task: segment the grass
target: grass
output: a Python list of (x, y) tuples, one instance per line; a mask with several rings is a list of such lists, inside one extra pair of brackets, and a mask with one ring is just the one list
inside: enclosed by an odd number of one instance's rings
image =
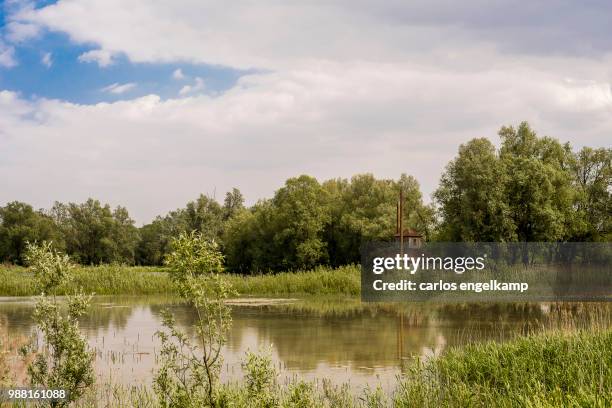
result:
[[(248, 276), (228, 275), (229, 280), (241, 295), (287, 296), (310, 295), (344, 295), (357, 296), (360, 292), (360, 281), (359, 268), (355, 266), (347, 266), (335, 269), (320, 267), (310, 271)], [(163, 294), (170, 295), (176, 293), (165, 269), (157, 267), (133, 267), (109, 265), (100, 266), (79, 266), (75, 268), (73, 281), (68, 286), (61, 288), (58, 294), (72, 293), (77, 288), (82, 288), (85, 293), (94, 293), (98, 295), (140, 295)], [(0, 296), (31, 296), (39, 294), (36, 288), (35, 278), (26, 268), (6, 265), (0, 265)]]
[[(81, 288), (86, 293), (94, 293), (98, 295), (116, 295), (123, 294), (127, 295), (170, 294), (174, 292), (172, 285), (166, 273), (161, 268), (141, 267), (128, 267), (109, 265), (84, 267), (80, 266), (76, 267), (73, 274), (73, 279), (68, 286), (60, 288), (57, 294), (73, 293), (77, 288)], [(0, 266), (0, 296), (31, 296), (39, 294), (33, 274), (27, 268), (12, 266)]]
[(397, 407), (481, 406), (514, 407), (612, 407), (612, 329), (598, 331), (556, 332), (523, 337), (502, 344), (490, 342), (451, 350), (440, 357), (420, 365), (416, 365), (402, 381), (395, 397)]
[(345, 295), (358, 296), (360, 292), (360, 271), (358, 266), (347, 266), (334, 269), (319, 267), (313, 270), (304, 272), (286, 272), (275, 274), (247, 276), (230, 275), (230, 280), (234, 287), (240, 294), (249, 295), (267, 295), (271, 296), (280, 295)]

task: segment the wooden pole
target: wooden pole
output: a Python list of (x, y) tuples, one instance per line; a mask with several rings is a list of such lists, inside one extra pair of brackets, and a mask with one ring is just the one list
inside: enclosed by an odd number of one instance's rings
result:
[(400, 230), (400, 203), (399, 198), (396, 204), (396, 234), (399, 234)]
[(400, 255), (403, 256), (404, 250), (404, 238), (403, 234), (404, 230), (403, 225), (403, 203), (404, 199), (403, 188), (400, 188), (399, 212), (399, 226), (400, 232), (399, 230), (400, 236)]

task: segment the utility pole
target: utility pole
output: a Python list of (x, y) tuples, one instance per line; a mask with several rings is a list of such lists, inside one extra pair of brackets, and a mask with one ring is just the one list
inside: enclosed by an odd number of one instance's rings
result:
[(404, 188), (400, 187), (399, 199), (398, 208), (398, 212), (400, 241), (400, 256), (403, 256), (404, 250), (403, 221), (403, 206), (404, 198), (403, 189)]

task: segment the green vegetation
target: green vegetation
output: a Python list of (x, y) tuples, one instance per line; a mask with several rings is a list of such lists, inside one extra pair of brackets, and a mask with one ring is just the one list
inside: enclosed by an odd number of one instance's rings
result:
[(518, 128), (503, 126), (499, 132), (502, 144), (498, 151), (486, 138), (474, 139), (460, 147), (458, 157), (449, 163), (434, 197), (439, 206), (440, 225), (437, 230), (437, 239), (449, 241), (512, 242), (579, 241), (609, 241), (612, 225), (612, 148), (593, 149), (586, 147), (578, 152), (573, 152), (569, 144), (562, 144), (554, 138), (538, 136), (524, 121)]
[[(454, 349), (428, 361), (413, 363), (399, 380), (394, 393), (386, 395), (379, 389), (354, 390), (347, 384), (334, 386), (327, 380), (310, 383), (297, 379), (280, 385), (277, 381), (277, 373), (266, 353), (248, 354), (243, 362), (244, 382), (225, 384), (220, 391), (219, 406), (246, 407), (314, 407), (329, 408), (386, 407), (405, 408), (438, 407), (564, 407), (609, 407), (612, 403), (612, 329), (599, 331), (558, 331), (518, 338), (502, 344), (491, 342)], [(142, 386), (128, 387), (100, 384), (76, 406), (91, 406), (95, 403), (110, 407), (159, 407), (150, 388)]]
[(67, 407), (72, 402), (77, 401), (94, 382), (94, 374), (93, 370), (94, 352), (89, 348), (86, 338), (80, 333), (78, 318), (84, 315), (89, 306), (91, 297), (76, 292), (66, 298), (66, 310), (64, 311), (56, 297), (56, 289), (64, 285), (71, 279), (72, 266), (69, 257), (52, 250), (48, 243), (44, 243), (40, 246), (28, 244), (24, 258), (34, 273), (40, 295), (37, 300), (33, 315), (37, 329), (41, 332), (44, 343), (42, 348), (35, 339), (23, 349), (24, 359), (28, 360), (28, 354), (32, 354), (34, 358), (27, 368), (29, 383), (32, 387), (40, 387), (46, 389), (58, 389), (65, 390), (66, 396), (64, 400), (56, 401), (52, 400), (41, 404), (42, 406), (57, 407)]
[(269, 296), (284, 295), (291, 295), (295, 296), (304, 295), (339, 295), (358, 296), (360, 292), (360, 271), (358, 266), (346, 266), (334, 269), (323, 267), (318, 267), (310, 271), (302, 272), (286, 272), (274, 274), (246, 276), (229, 275), (230, 280), (237, 291), (242, 295), (265, 295)]
[(517, 406), (548, 407), (571, 406), (608, 407), (612, 404), (612, 330), (598, 331), (582, 331), (571, 333), (560, 332), (520, 338), (504, 344), (488, 343), (468, 346), (464, 348), (451, 350), (440, 357), (413, 368), (408, 376), (402, 380), (395, 399), (397, 407), (480, 406), (512, 407)]
[[(151, 267), (131, 267), (107, 265), (99, 266), (77, 266), (72, 270), (72, 281), (58, 289), (56, 294), (61, 295), (73, 293), (74, 289), (78, 287), (82, 288), (84, 292), (102, 295), (122, 294), (131, 295), (162, 294), (171, 294), (175, 293), (167, 274), (161, 268)], [(32, 296), (38, 294), (36, 287), (36, 280), (34, 274), (22, 267), (12, 266), (0, 266), (0, 296)]]
[[(157, 354), (160, 364), (154, 380), (153, 391), (148, 387), (116, 388), (109, 394), (109, 384), (94, 388), (91, 367), (93, 356), (88, 352), (85, 339), (79, 334), (77, 316), (82, 314), (87, 302), (82, 296), (69, 297), (66, 318), (53, 297), (49, 300), (43, 296), (36, 306), (34, 318), (49, 348), (39, 350), (28, 370), (32, 383), (48, 387), (58, 386), (73, 390), (71, 399), (79, 406), (87, 406), (105, 395), (107, 406), (143, 406), (184, 408), (205, 406), (214, 407), (395, 407), (531, 406), (536, 407), (571, 406), (607, 407), (612, 401), (612, 332), (606, 311), (596, 307), (578, 323), (569, 318), (563, 326), (539, 334), (516, 338), (504, 343), (489, 342), (449, 349), (439, 356), (423, 361), (414, 361), (405, 368), (393, 393), (385, 393), (381, 388), (356, 390), (347, 385), (333, 386), (329, 381), (307, 382), (297, 376), (279, 383), (279, 374), (268, 353), (247, 353), (242, 366), (244, 377), (240, 382), (222, 384), (219, 375), (223, 357), (221, 352), (231, 320), (230, 310), (225, 302), (234, 294), (230, 281), (241, 282), (257, 279), (250, 290), (301, 292), (335, 290), (341, 280), (333, 280), (334, 275), (358, 280), (358, 269), (354, 267), (327, 270), (320, 268), (307, 272), (280, 275), (256, 277), (223, 274), (222, 257), (215, 243), (196, 233), (180, 235), (172, 244), (173, 251), (166, 257), (168, 272), (163, 274), (173, 283), (171, 287), (198, 312), (191, 331), (197, 340), (178, 329), (171, 314), (166, 312), (163, 318), (164, 330), (158, 332), (162, 345)], [(36, 288), (56, 295), (56, 288), (71, 289), (66, 283), (73, 274), (68, 258), (44, 246), (29, 246), (26, 258), (36, 279)], [(267, 285), (277, 280), (282, 283), (273, 286)], [(302, 281), (291, 277), (307, 277)]]
[[(228, 280), (240, 295), (285, 296), (316, 295), (331, 295), (335, 294), (357, 296), (360, 292), (360, 273), (357, 265), (335, 268), (318, 267), (310, 271), (247, 276), (237, 275), (226, 275)], [(79, 266), (75, 267), (72, 273), (73, 277), (70, 283), (58, 289), (58, 294), (70, 294), (77, 286), (87, 293), (94, 293), (98, 295), (142, 295), (155, 294), (176, 295), (176, 290), (165, 268), (157, 267), (136, 267), (104, 265), (87, 267)], [(37, 295), (35, 276), (24, 267), (0, 265), (0, 296), (28, 296)]]
[(172, 252), (167, 255), (165, 262), (170, 270), (170, 275), (181, 298), (195, 310), (196, 319), (192, 327), (196, 339), (179, 329), (173, 316), (167, 309), (163, 314), (163, 330), (158, 331), (157, 336), (161, 339), (160, 360), (160, 367), (155, 375), (153, 387), (161, 406), (166, 408), (219, 407), (220, 372), (223, 359), (221, 350), (226, 341), (226, 336), (232, 322), (231, 309), (226, 303), (229, 298), (236, 295), (231, 286), (222, 274), (223, 270), (223, 258), (215, 242), (210, 241), (199, 234), (193, 232), (189, 234), (182, 234), (172, 242)]
[(134, 265), (161, 265), (172, 239), (185, 232), (195, 231), (219, 243), (225, 258), (225, 268), (232, 273), (248, 274), (311, 269), (320, 265), (335, 267), (360, 262), (359, 248), (363, 242), (390, 239), (395, 232), (396, 204), (400, 188), (405, 192), (404, 224), (424, 234), (428, 240), (501, 242), (530, 241), (610, 241), (612, 225), (612, 149), (583, 147), (579, 152), (551, 137), (539, 137), (525, 122), (516, 127), (502, 127), (499, 133), (501, 144), (498, 150), (487, 138), (474, 139), (460, 146), (457, 157), (448, 164), (430, 205), (425, 205), (416, 179), (403, 173), (399, 179), (377, 179), (371, 174), (358, 174), (349, 179), (333, 179), (321, 182), (307, 175), (291, 178), (269, 199), (262, 199), (249, 208), (245, 207), (243, 195), (236, 188), (226, 194), (223, 203), (204, 195), (140, 228), (136, 227), (124, 207), (112, 208), (92, 198), (83, 203), (57, 203), (49, 210), (36, 211), (28, 204), (13, 201), (0, 208), (0, 262), (21, 263), (26, 242), (53, 241), (55, 247), (85, 265), (111, 263)]

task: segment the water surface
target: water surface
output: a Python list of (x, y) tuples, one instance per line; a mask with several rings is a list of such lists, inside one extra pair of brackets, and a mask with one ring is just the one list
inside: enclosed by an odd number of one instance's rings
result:
[[(392, 388), (396, 378), (413, 358), (430, 358), (450, 347), (486, 340), (504, 341), (514, 336), (555, 326), (588, 324), (594, 319), (609, 320), (611, 307), (606, 304), (420, 304), (397, 305), (381, 304), (363, 304), (354, 300), (319, 299), (315, 300), (277, 300), (273, 302), (260, 299), (235, 302), (232, 306), (233, 323), (224, 351), (223, 379), (227, 381), (240, 379), (241, 363), (247, 350), (271, 349), (274, 363), (284, 379), (297, 375), (309, 379), (329, 378), (336, 383), (347, 382), (355, 386), (380, 384), (386, 389)], [(109, 381), (127, 384), (150, 384), (160, 344), (154, 333), (160, 329), (161, 311), (168, 307), (175, 315), (179, 327), (188, 331), (194, 320), (193, 311), (176, 300), (144, 296), (140, 297), (95, 297), (89, 315), (81, 321), (81, 327), (96, 355), (96, 371), (99, 381)], [(35, 301), (30, 298), (0, 298), (0, 330), (11, 339), (25, 338), (33, 332), (31, 316)], [(15, 357), (13, 370), (23, 379), (23, 368)]]

